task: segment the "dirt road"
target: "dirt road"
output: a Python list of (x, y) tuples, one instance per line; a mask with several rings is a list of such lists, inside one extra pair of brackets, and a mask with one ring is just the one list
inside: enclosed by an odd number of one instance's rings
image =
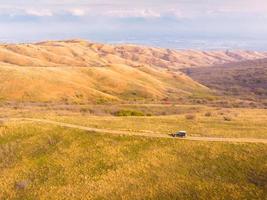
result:
[(164, 134), (147, 133), (141, 132), (133, 132), (114, 130), (103, 129), (93, 128), (72, 124), (43, 119), (27, 118), (12, 118), (10, 119), (5, 119), (3, 120), (14, 121), (29, 121), (38, 123), (42, 123), (55, 125), (68, 128), (73, 128), (88, 131), (118, 135), (122, 135), (141, 136), (145, 137), (162, 138), (176, 139), (183, 140), (197, 141), (218, 142), (224, 142), (243, 143), (262, 143), (267, 144), (267, 139), (246, 138), (229, 138), (209, 137), (191, 137), (191, 136), (184, 138), (174, 138), (168, 135)]

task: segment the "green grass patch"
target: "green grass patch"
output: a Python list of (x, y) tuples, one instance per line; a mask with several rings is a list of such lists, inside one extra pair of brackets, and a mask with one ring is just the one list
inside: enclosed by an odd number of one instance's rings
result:
[(117, 116), (142, 116), (146, 115), (141, 111), (135, 110), (122, 110), (115, 112), (114, 115)]

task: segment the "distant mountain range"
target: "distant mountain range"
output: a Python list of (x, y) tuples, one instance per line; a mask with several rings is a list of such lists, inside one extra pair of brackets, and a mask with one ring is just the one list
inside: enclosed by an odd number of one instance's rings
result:
[[(101, 43), (110, 44), (118, 44), (116, 45), (125, 44), (130, 44), (143, 45), (164, 48), (168, 48), (178, 50), (186, 50), (190, 49), (208, 51), (220, 50), (224, 51), (227, 50), (231, 50), (244, 49), (254, 51), (267, 51), (267, 40), (263, 39), (247, 38), (231, 38), (233, 37), (219, 38), (221, 37), (213, 38), (212, 36), (208, 37), (201, 37), (197, 36), (185, 37), (170, 35), (163, 35), (147, 37), (148, 36), (139, 36), (115, 35), (95, 35), (90, 35), (92, 36), (84, 35), (81, 37), (86, 38), (90, 38)], [(28, 40), (23, 38), (11, 38), (5, 37), (0, 39), (0, 43), (13, 43), (24, 42), (29, 43), (33, 41), (40, 41), (44, 37), (36, 37), (38, 38), (29, 37), (32, 39)], [(64, 38), (62, 35), (58, 36), (49, 36), (52, 38)], [(69, 39), (69, 35), (64, 37)]]

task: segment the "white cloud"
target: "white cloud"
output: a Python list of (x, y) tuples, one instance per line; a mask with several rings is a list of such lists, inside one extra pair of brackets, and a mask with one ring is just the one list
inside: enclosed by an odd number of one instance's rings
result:
[[(103, 34), (113, 35), (108, 32), (113, 31), (122, 35), (137, 33), (141, 35), (152, 34), (160, 35), (177, 34), (181, 36), (199, 35), (207, 37), (221, 35), (225, 37), (234, 35), (236, 37), (244, 36), (262, 37), (267, 38), (267, 0), (136, 0), (132, 1), (128, 0), (62, 0), (58, 1), (52, 0), (0, 0), (0, 37), (5, 37), (14, 34), (14, 38), (18, 37), (22, 37), (24, 31), (28, 31), (28, 36), (24, 35), (23, 38), (31, 38), (38, 35), (46, 38), (58, 33), (58, 37), (69, 36), (81, 37), (86, 35), (97, 36)], [(137, 20), (132, 18), (154, 19), (152, 20)], [(85, 26), (85, 24), (90, 24), (90, 26)], [(47, 29), (48, 25), (52, 27)], [(32, 33), (36, 30), (36, 34)]]
[(40, 17), (49, 16), (49, 17), (53, 16), (53, 12), (49, 10), (42, 10), (30, 9), (26, 9), (25, 12), (27, 15), (37, 16)]
[(130, 9), (126, 10), (111, 10), (106, 13), (103, 13), (103, 15), (105, 15), (113, 17), (121, 17), (119, 18), (134, 17), (151, 18), (156, 18), (161, 17), (161, 14), (152, 10), (148, 9)]
[(77, 16), (82, 16), (86, 15), (86, 11), (82, 9), (78, 8), (74, 8), (76, 9), (70, 9), (69, 11), (72, 15)]
[[(123, 18), (124, 17), (141, 17), (145, 18), (160, 17), (164, 15), (169, 14), (177, 18), (189, 18), (196, 17), (207, 14), (211, 15), (218, 13), (267, 13), (267, 0), (137, 0), (133, 1), (125, 0), (62, 0), (58, 1), (50, 0), (29, 0), (25, 1), (17, 0), (0, 0), (0, 15), (3, 8), (8, 13), (20, 12), (22, 9), (27, 10), (26, 14), (37, 16), (50, 16), (66, 12), (74, 16), (78, 16), (80, 17), (88, 15), (99, 16), (110, 16)], [(91, 13), (87, 13), (89, 9)]]

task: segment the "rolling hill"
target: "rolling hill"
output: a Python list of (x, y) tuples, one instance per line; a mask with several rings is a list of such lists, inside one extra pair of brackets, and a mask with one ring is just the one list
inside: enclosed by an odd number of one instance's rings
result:
[[(129, 45), (106, 45), (77, 40), (69, 41), (54, 41), (31, 44), (0, 44), (0, 199), (167, 199), (234, 199), (266, 199), (267, 191), (267, 145), (266, 109), (242, 108), (229, 108), (215, 104), (224, 101), (237, 101), (248, 96), (260, 101), (267, 100), (265, 93), (254, 93), (258, 88), (262, 92), (266, 91), (266, 75), (267, 57), (265, 53), (242, 51), (215, 51), (211, 52), (193, 51), (178, 51)], [(184, 129), (187, 133), (187, 138), (172, 138), (170, 134)], [(236, 87), (236, 94), (231, 92), (231, 87)]]
[(109, 64), (124, 64), (134, 66), (146, 65), (167, 68), (176, 68), (207, 66), (232, 62), (257, 59), (267, 57), (267, 53), (263, 53), (251, 51), (202, 51), (192, 50), (178, 51), (167, 49), (156, 48), (133, 45), (112, 45), (96, 43), (80, 40), (68, 40), (66, 41), (50, 41), (31, 44), (4, 44), (0, 45), (0, 62), (3, 63), (20, 66), (49, 67), (61, 66), (84, 67), (94, 67), (105, 66)]
[(32, 44), (4, 44), (0, 45), (0, 100), (5, 101), (50, 102), (81, 103), (101, 103), (111, 101), (121, 102), (130, 101), (155, 102), (163, 101), (172, 102), (183, 102), (189, 99), (209, 99), (214, 97), (214, 93), (209, 89), (178, 70), (184, 68), (208, 66), (219, 64), (263, 58), (267, 56), (266, 53), (243, 51), (226, 52), (221, 51), (207, 52), (189, 50), (187, 51), (177, 51), (165, 49), (153, 48), (131, 45), (111, 45), (95, 43), (79, 40), (70, 40), (68, 41), (51, 41)]
[(183, 71), (193, 79), (210, 88), (214, 90), (218, 93), (225, 96), (229, 96), (241, 98), (246, 100), (261, 101), (267, 105), (267, 58), (263, 59), (259, 59), (239, 62), (221, 65), (212, 66), (212, 67), (184, 69)]

